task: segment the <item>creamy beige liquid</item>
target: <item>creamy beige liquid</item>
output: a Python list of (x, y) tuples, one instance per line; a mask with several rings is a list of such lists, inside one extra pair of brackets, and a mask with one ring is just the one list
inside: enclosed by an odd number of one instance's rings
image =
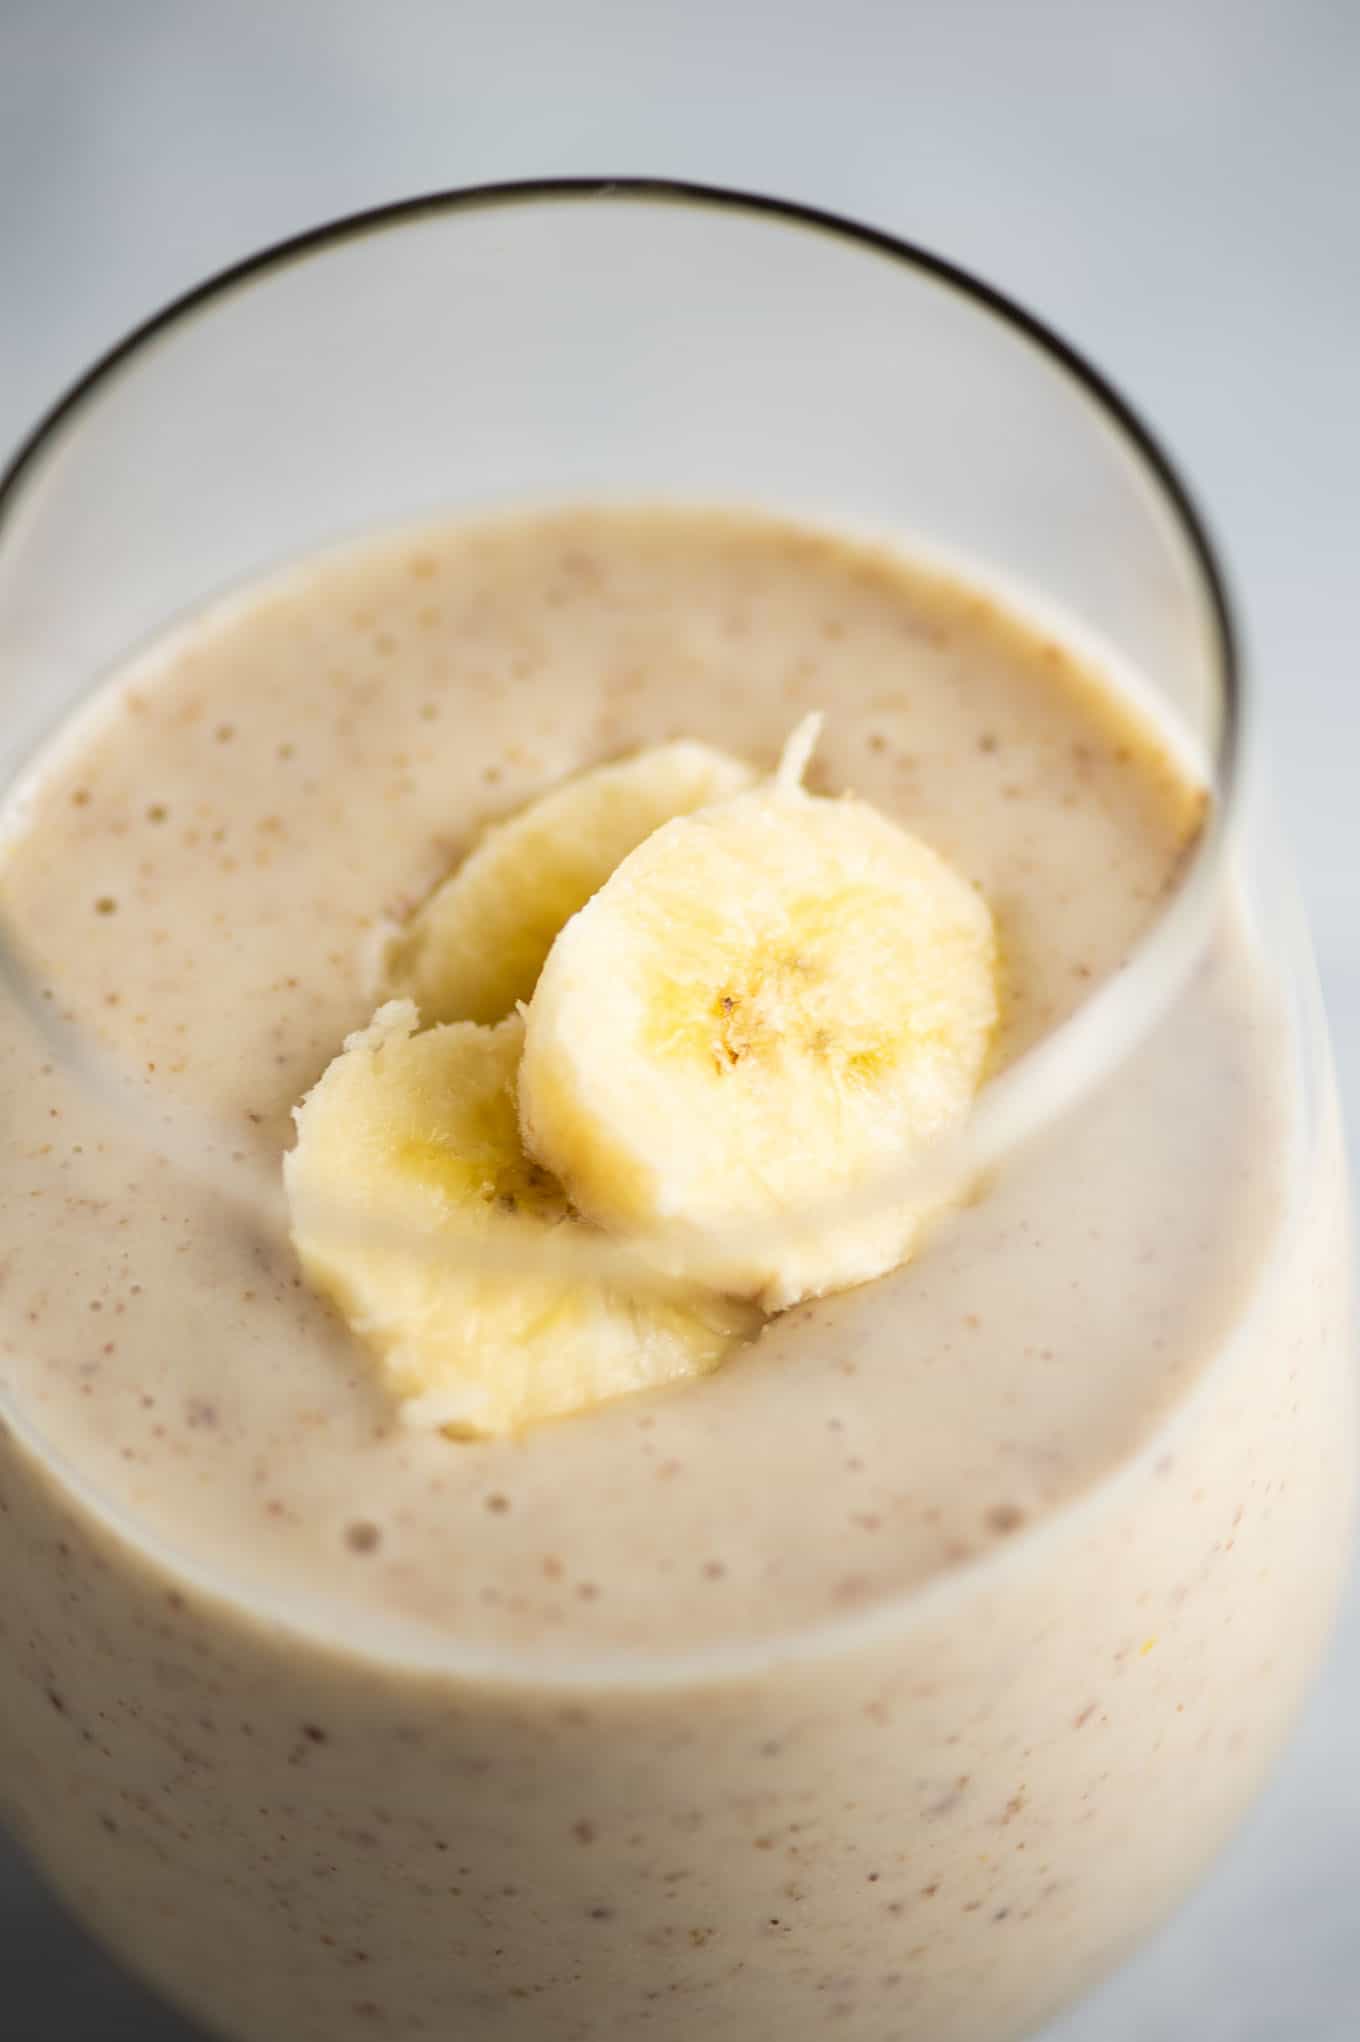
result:
[[(350, 1336), (300, 1282), (287, 1251), (111, 1121), (15, 1020), (5, 1020), (3, 1378), (17, 1421), (0, 1468), (12, 1550), (1, 1580), (0, 1751), (9, 1799), (55, 1877), (110, 1938), (227, 2034), (336, 2042), (363, 2035), (603, 2038), (838, 2034), (854, 2042), (998, 2042), (1064, 1996), (1175, 1895), (1254, 1781), (1311, 1660), (1330, 1605), (1349, 1491), (1345, 1254), (1334, 1126), (1304, 1142), (1282, 1028), (1240, 916), (1226, 905), (1212, 951), (1166, 1021), (1120, 1073), (889, 1279), (780, 1317), (716, 1377), (495, 1444), (457, 1445), (401, 1426)], [(374, 1003), (375, 932), (438, 881), (481, 824), (598, 757), (686, 734), (770, 763), (801, 712), (827, 712), (816, 785), (853, 788), (909, 823), (983, 887), (999, 919), (1009, 981), (1002, 1057), (1019, 1053), (1125, 961), (1174, 880), (1200, 805), (1155, 736), (1064, 649), (971, 592), (848, 544), (759, 521), (698, 514), (580, 512), (386, 543), (310, 566), (198, 623), (126, 677), (32, 783), (6, 855), (6, 900), (39, 952), (54, 1002), (137, 1061), (152, 1118), (166, 1090), (228, 1122), (241, 1153), (273, 1160), (289, 1138), (289, 1108)]]

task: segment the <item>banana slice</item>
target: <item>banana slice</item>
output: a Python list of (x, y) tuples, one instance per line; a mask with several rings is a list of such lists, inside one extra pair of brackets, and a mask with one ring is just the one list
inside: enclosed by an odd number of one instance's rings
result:
[(557, 787), (505, 822), (492, 826), (460, 866), (428, 899), (388, 946), (384, 971), (389, 992), (414, 998), (424, 1022), (468, 1020), (493, 1023), (530, 996), (558, 929), (590, 898), (622, 859), (663, 822), (748, 788), (755, 777), (744, 763), (698, 742), (678, 741), (644, 751), (632, 758), (592, 769)]
[(929, 847), (859, 799), (814, 797), (799, 784), (817, 729), (815, 718), (795, 731), (774, 781), (659, 828), (630, 855), (557, 937), (529, 1006), (518, 1101), (527, 1151), (559, 1177), (574, 1205), (600, 1225), (635, 1237), (645, 1253), (773, 1310), (875, 1277), (905, 1258), (925, 1214), (919, 1209), (876, 1211), (827, 1225), (828, 1204), (872, 1185), (874, 1174), (962, 1121), (978, 1085), (997, 1015), (995, 942), (990, 912), (978, 892)]
[[(308, 1279), (337, 1303), (353, 1328), (379, 1355), (384, 1377), (411, 1421), (462, 1436), (501, 1434), (634, 1391), (713, 1369), (736, 1340), (755, 1329), (756, 1315), (729, 1300), (696, 1293), (692, 1306), (653, 1293), (629, 1297), (596, 1281), (562, 1281), (534, 1270), (548, 1230), (572, 1223), (561, 1188), (524, 1155), (518, 1134), (514, 1089), (524, 1024), (515, 1014), (493, 1029), (462, 1023), (417, 1033), (417, 1011), (409, 1001), (385, 1004), (368, 1027), (352, 1036), (295, 1113), (298, 1141), (283, 1163), (295, 1245)], [(521, 1267), (479, 1274), (475, 1252), (492, 1240), (523, 1249)], [(439, 1260), (439, 1242), (457, 1243), (459, 1259)]]

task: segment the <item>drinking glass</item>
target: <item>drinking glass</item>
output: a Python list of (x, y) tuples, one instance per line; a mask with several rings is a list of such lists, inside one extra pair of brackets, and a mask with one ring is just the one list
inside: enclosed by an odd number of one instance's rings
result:
[[(558, 2042), (844, 2036), (846, 2042), (1014, 2042), (1120, 1958), (1195, 1878), (1261, 1779), (1319, 1656), (1336, 1597), (1351, 1512), (1353, 1397), (1345, 1176), (1323, 1024), (1307, 944), (1247, 745), (1241, 654), (1221, 566), (1174, 468), (1105, 380), (1034, 318), (950, 264), (878, 233), (792, 205), (695, 187), (593, 179), (450, 193), (347, 220), (269, 251), (189, 294), (116, 347), (39, 426), (0, 484), (0, 768), (9, 786), (101, 680), (200, 607), (314, 550), (410, 521), (560, 500), (758, 505), (969, 562), (1131, 671), (1200, 764), (1214, 797), (1207, 827), (1131, 963), (1001, 1081), (978, 1112), (984, 1159), (1002, 1169), (1017, 1142), (1049, 1144), (1054, 1168), (1154, 1030), (1175, 1029), (1185, 988), (1235, 901), (1280, 1014), (1291, 1118), (1287, 1179), (1259, 1270), (1192, 1393), (1093, 1490), (922, 1589), (791, 1636), (577, 1658), (534, 1644), (488, 1656), (342, 1631), (333, 1611), (282, 1603), (172, 1552), (72, 1466), (0, 1372), (0, 1793), (39, 1867), (100, 1938), (191, 2015), (236, 2042), (359, 2042), (453, 2035)], [(9, 927), (0, 964), (54, 1053), (99, 1069), (94, 1032), (33, 965), (42, 932)], [(749, 1814), (770, 1754), (802, 1812), (773, 1869)], [(567, 1788), (593, 1818), (589, 1850), (565, 1841), (559, 1819)], [(968, 1790), (980, 1779), (1012, 1783), (1001, 1811)], [(0, 1328), (11, 1355), (24, 1335), (13, 1311)]]

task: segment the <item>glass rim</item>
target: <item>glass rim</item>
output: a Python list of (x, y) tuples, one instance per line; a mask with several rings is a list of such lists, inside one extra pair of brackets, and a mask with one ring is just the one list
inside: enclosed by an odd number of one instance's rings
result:
[[(1058, 1088), (1073, 1094), (1113, 1057), (1099, 1046), (1112, 1014), (1123, 1018), (1113, 1035), (1128, 1047), (1141, 1036), (1193, 955), (1226, 843), (1236, 828), (1251, 705), (1230, 585), (1206, 519), (1172, 459), (1134, 407), (1087, 357), (1038, 316), (966, 268), (903, 237), (815, 206), (742, 190), (669, 178), (578, 176), (506, 181), (450, 188), (348, 213), (274, 243), (213, 273), (138, 323), (94, 361), (41, 416), (0, 470), (0, 550), (15, 511), (46, 458), (122, 371), (166, 335), (255, 283), (333, 250), (429, 219), (509, 207), (567, 203), (666, 205), (739, 214), (821, 235), (921, 274), (1026, 341), (1102, 416), (1172, 515), (1208, 628), (1219, 723), (1208, 761), (1213, 777), (1210, 815), (1165, 904), (1117, 972), (1011, 1069), (1031, 1090), (993, 1081), (1005, 1097), (992, 1122), (995, 1153), (1009, 1149), (1062, 1109), (1035, 1110), (1034, 1101), (1065, 1051), (1088, 1077)], [(1005, 1566), (1094, 1499), (1085, 1491), (1044, 1512), (1020, 1534), (958, 1568), (880, 1597), (854, 1616), (817, 1618), (748, 1644), (580, 1649), (560, 1655), (530, 1647), (472, 1645), (442, 1636), (413, 1660), (374, 1641), (375, 1654), (392, 1664), (505, 1681), (638, 1685), (754, 1673), (764, 1666), (818, 1657), (837, 1641), (866, 1640), (954, 1587)], [(255, 1621), (280, 1621), (317, 1642), (335, 1641), (330, 1630), (286, 1599), (287, 1614), (272, 1596), (164, 1545), (121, 1506), (102, 1496), (15, 1410), (11, 1416), (49, 1467), (125, 1538)], [(1097, 1496), (1130, 1472), (1196, 1396), (1192, 1390), (1093, 1485)], [(0, 931), (0, 977), (42, 1028), (48, 1018), (27, 984), (27, 968)]]
[(1222, 725), (1213, 766), (1225, 806), (1234, 797), (1247, 693), (1239, 628), (1226, 574), (1204, 513), (1173, 460), (1134, 406), (1088, 356), (1027, 307), (965, 267), (909, 239), (827, 209), (745, 190), (679, 179), (574, 175), (451, 187), (338, 216), (273, 243), (210, 274), (136, 324), (98, 356), (45, 410), (0, 469), (0, 539), (30, 473), (50, 446), (117, 372), (155, 340), (237, 289), (331, 249), (430, 217), (535, 203), (580, 202), (657, 203), (750, 214), (829, 236), (923, 273), (1009, 326), (1057, 366), (1118, 429), (1173, 509), (1207, 599), (1222, 697)]

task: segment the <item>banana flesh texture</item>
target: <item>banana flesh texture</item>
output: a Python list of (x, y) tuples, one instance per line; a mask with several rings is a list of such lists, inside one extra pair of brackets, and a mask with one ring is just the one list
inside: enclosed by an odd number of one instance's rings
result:
[(799, 783), (815, 729), (799, 728), (774, 781), (662, 825), (627, 857), (556, 939), (528, 1009), (518, 1097), (526, 1150), (559, 1178), (575, 1208), (606, 1229), (629, 1237), (663, 1266), (683, 1247), (685, 1268), (716, 1289), (754, 1299), (767, 1312), (875, 1277), (904, 1260), (926, 1215), (920, 1208), (874, 1211), (839, 1224), (827, 1211), (909, 1153), (960, 1123), (980, 1081), (997, 1016), (997, 961), (992, 919), (983, 897), (928, 846), (861, 800), (812, 796)]
[[(753, 1331), (757, 1315), (733, 1300), (696, 1292), (692, 1304), (651, 1292), (631, 1296), (601, 1283), (535, 1275), (535, 1254), (551, 1229), (578, 1226), (560, 1186), (522, 1151), (514, 1091), (525, 1026), (517, 1013), (492, 1028), (464, 1022), (419, 1031), (415, 1005), (394, 1000), (351, 1038), (297, 1110), (297, 1143), (284, 1162), (294, 1241), (305, 1273), (379, 1357), (382, 1373), (409, 1421), (460, 1436), (499, 1435), (715, 1367), (735, 1341)], [(519, 1268), (480, 1274), (476, 1251), (493, 1241), (523, 1248)]]
[[(296, 1111), (297, 1142), (283, 1163), (295, 1245), (305, 1272), (372, 1350), (406, 1420), (462, 1437), (501, 1435), (712, 1369), (773, 1310), (877, 1276), (907, 1258), (930, 1211), (865, 1199), (837, 1214), (882, 1169), (961, 1122), (981, 1078), (997, 1015), (997, 959), (991, 917), (981, 895), (926, 845), (861, 800), (812, 796), (800, 784), (819, 726), (813, 717), (795, 731), (773, 780), (702, 744), (677, 742), (577, 776), (489, 833), (409, 923), (388, 952), (393, 998), (346, 1045)], [(546, 1246), (612, 1238), (679, 1282), (660, 1289), (553, 1263)]]
[(508, 820), (494, 825), (389, 943), (384, 966), (388, 994), (414, 999), (424, 1024), (463, 1020), (496, 1023), (531, 994), (558, 930), (591, 898), (625, 856), (663, 822), (750, 787), (755, 776), (746, 764), (705, 744), (683, 739), (586, 771), (555, 788)]

